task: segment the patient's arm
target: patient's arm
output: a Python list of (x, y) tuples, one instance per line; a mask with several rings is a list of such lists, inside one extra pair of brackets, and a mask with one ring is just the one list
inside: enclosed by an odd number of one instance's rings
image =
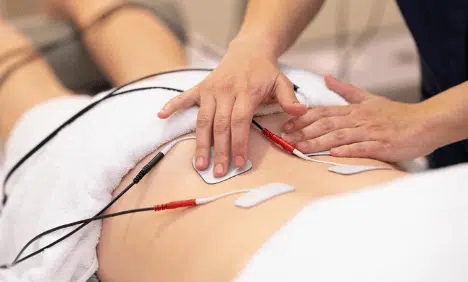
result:
[[(180, 67), (186, 63), (183, 48), (174, 36), (147, 11), (133, 8), (124, 8), (97, 27), (90, 30), (85, 37), (85, 41), (93, 54), (102, 67), (117, 85), (148, 74)], [(64, 88), (45, 61), (39, 57), (24, 64), (10, 75), (0, 87), (0, 139), (6, 139), (9, 133), (20, 116), (35, 105), (60, 96), (69, 95), (70, 91)], [(78, 25), (84, 26), (96, 17), (114, 5), (118, 5), (122, 1), (112, 0), (105, 0), (95, 1), (88, 0), (84, 1), (69, 1), (63, 2), (71, 5), (69, 12)], [(31, 46), (31, 51), (34, 50), (30, 41), (0, 17), (0, 56), (13, 49)], [(8, 58), (0, 62), (0, 77), (12, 66), (31, 54), (30, 53)]]
[[(5, 140), (18, 118), (26, 111), (35, 105), (50, 99), (61, 96), (68, 95), (69, 93), (56, 78), (53, 72), (44, 60), (39, 58), (23, 66), (7, 77), (3, 83), (0, 83), (0, 140)], [(26, 46), (32, 46), (31, 42), (0, 18), (0, 56), (6, 53), (10, 50)], [(0, 61), (0, 76), (4, 76), (6, 71), (13, 65), (31, 55), (27, 53)], [(31, 47), (31, 52), (35, 49)]]
[[(120, 10), (100, 24), (93, 27), (84, 35), (84, 42), (98, 64), (112, 81), (117, 85), (154, 73), (186, 66), (186, 59), (183, 47), (174, 35), (160, 22), (150, 12), (140, 8), (128, 6)], [(116, 6), (121, 5), (126, 0), (87, 0), (81, 1), (73, 0), (68, 2), (64, 7), (68, 14), (79, 28), (86, 27), (99, 16)]]

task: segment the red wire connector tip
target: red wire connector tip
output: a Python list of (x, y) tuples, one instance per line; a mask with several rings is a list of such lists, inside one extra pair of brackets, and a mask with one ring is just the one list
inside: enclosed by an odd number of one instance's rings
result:
[(188, 200), (178, 201), (169, 202), (164, 204), (156, 205), (154, 207), (154, 211), (158, 211), (174, 209), (185, 207), (192, 207), (197, 205), (196, 200), (197, 199), (192, 199)]
[(293, 152), (295, 148), (290, 144), (277, 135), (265, 128), (263, 128), (261, 132), (262, 132), (262, 134), (271, 140), (271, 141), (280, 146), (285, 150), (291, 153), (293, 153)]

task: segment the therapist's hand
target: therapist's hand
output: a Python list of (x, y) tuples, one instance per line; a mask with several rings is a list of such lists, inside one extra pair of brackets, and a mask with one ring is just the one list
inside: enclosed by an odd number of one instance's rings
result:
[(300, 104), (294, 93), (292, 84), (279, 69), (274, 56), (270, 56), (257, 46), (248, 46), (249, 42), (237, 43), (230, 44), (229, 50), (219, 66), (203, 81), (194, 87), (171, 100), (158, 115), (161, 118), (167, 118), (177, 111), (183, 110), (196, 104), (200, 104), (196, 127), (196, 149), (195, 156), (197, 169), (203, 170), (208, 167), (212, 140), (214, 140), (214, 174), (218, 177), (225, 175), (230, 162), (231, 152), (236, 167), (243, 168), (247, 161), (249, 135), (254, 112), (260, 104), (278, 102), (286, 113), (295, 116), (305, 114), (307, 110), (306, 106)]
[(392, 101), (383, 97), (373, 95), (351, 85), (342, 82), (330, 76), (326, 76), (325, 81), (328, 88), (345, 98), (351, 105), (345, 106), (318, 107), (310, 110), (303, 116), (291, 119), (283, 125), (282, 129), (286, 134), (284, 138), (293, 144), (301, 151), (307, 153), (322, 151), (331, 149), (332, 156), (341, 157), (361, 157), (377, 159), (392, 162), (408, 160), (431, 153), (437, 146), (434, 141), (426, 122), (428, 112), (419, 104), (408, 104)]

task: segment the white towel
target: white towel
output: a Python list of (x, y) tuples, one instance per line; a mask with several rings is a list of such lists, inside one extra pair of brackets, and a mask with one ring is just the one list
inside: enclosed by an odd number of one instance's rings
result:
[[(9, 201), (0, 218), (0, 264), (10, 263), (25, 243), (34, 236), (52, 227), (92, 216), (110, 201), (112, 192), (123, 176), (143, 158), (165, 142), (195, 129), (197, 107), (192, 108), (167, 120), (157, 119), (157, 112), (167, 101), (179, 93), (163, 90), (148, 90), (121, 96), (105, 101), (66, 128), (19, 169), (10, 180), (7, 186)], [(95, 250), (100, 234), (100, 222), (94, 222), (64, 241), (16, 267), (6, 270), (0, 270), (0, 281), (85, 281), (97, 270), (98, 264)], [(95, 99), (83, 97), (65, 98), (53, 100), (36, 107), (25, 114), (18, 123), (6, 144), (4, 170), (8, 171), (15, 163), (48, 133), (63, 121)], [(287, 71), (288, 77), (308, 94), (307, 103), (311, 105), (328, 105), (347, 104), (342, 98), (326, 89), (320, 77), (298, 71)], [(188, 89), (207, 76), (207, 72), (186, 72), (164, 75), (150, 81), (141, 83), (131, 88), (151, 85)], [(63, 230), (41, 238), (26, 251), (25, 256), (65, 234), (68, 230)], [(279, 111), (277, 105), (259, 109), (258, 114), (266, 114)]]

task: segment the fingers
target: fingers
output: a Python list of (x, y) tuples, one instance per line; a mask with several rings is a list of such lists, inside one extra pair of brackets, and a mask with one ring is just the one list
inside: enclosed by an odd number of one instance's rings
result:
[(336, 117), (330, 117), (328, 118), (324, 118), (300, 130), (287, 134), (283, 137), (286, 141), (292, 144), (295, 144), (299, 142), (316, 138), (340, 129), (349, 128), (354, 128), (354, 122), (348, 118)]
[(210, 156), (211, 140), (213, 124), (213, 120), (215, 113), (216, 108), (216, 104), (213, 96), (201, 96), (201, 106), (197, 117), (196, 132), (196, 149), (195, 156), (196, 160), (195, 164), (196, 168), (200, 170), (204, 170), (208, 168)]
[(342, 128), (326, 134), (317, 138), (299, 142), (296, 144), (296, 148), (302, 152), (307, 153), (323, 151), (329, 150), (343, 145), (350, 144), (358, 142), (367, 141), (368, 137), (365, 131), (361, 129), (349, 128)]
[(365, 141), (367, 142), (362, 142), (346, 145), (341, 146), (331, 149), (331, 155), (337, 157), (359, 158), (363, 158), (382, 159), (382, 154), (384, 146), (381, 142), (375, 141)]
[(214, 124), (213, 123), (214, 153), (214, 175), (217, 177), (221, 177), (225, 175), (229, 165), (230, 161), (230, 144), (231, 130), (230, 130), (232, 110), (233, 109), (234, 101), (233, 97), (225, 96), (227, 97), (221, 97), (215, 102), (217, 103)]
[(276, 95), (278, 101), (283, 110), (290, 115), (295, 116), (299, 116), (305, 114), (307, 111), (307, 107), (301, 104), (296, 97), (293, 87), (292, 83), (288, 79), (283, 73), (280, 73), (276, 79), (274, 91)]
[(162, 119), (166, 119), (176, 112), (182, 110), (184, 110), (196, 104), (199, 97), (198, 87), (194, 87), (179, 95), (170, 100), (161, 110), (158, 114), (158, 117)]
[(326, 75), (324, 79), (327, 87), (332, 91), (340, 95), (350, 103), (355, 104), (360, 103), (364, 101), (366, 97), (366, 92), (350, 84), (345, 83), (337, 79), (330, 75)]
[(231, 124), (232, 154), (234, 161), (235, 166), (238, 168), (244, 168), (247, 158), (248, 150), (248, 143), (252, 119), (253, 118), (254, 108), (252, 104), (248, 98), (244, 95), (240, 95), (237, 99), (234, 106), (232, 115)]
[[(304, 115), (299, 117), (294, 118), (285, 123), (282, 128), (283, 132), (287, 133), (291, 133), (299, 130), (320, 120), (325, 119), (330, 117), (341, 116), (345, 116), (351, 113), (351, 108), (348, 106), (335, 106), (331, 107), (317, 107), (310, 110)], [(327, 124), (327, 119), (320, 126), (325, 127), (322, 129), (327, 130), (327, 128), (333, 126)]]

